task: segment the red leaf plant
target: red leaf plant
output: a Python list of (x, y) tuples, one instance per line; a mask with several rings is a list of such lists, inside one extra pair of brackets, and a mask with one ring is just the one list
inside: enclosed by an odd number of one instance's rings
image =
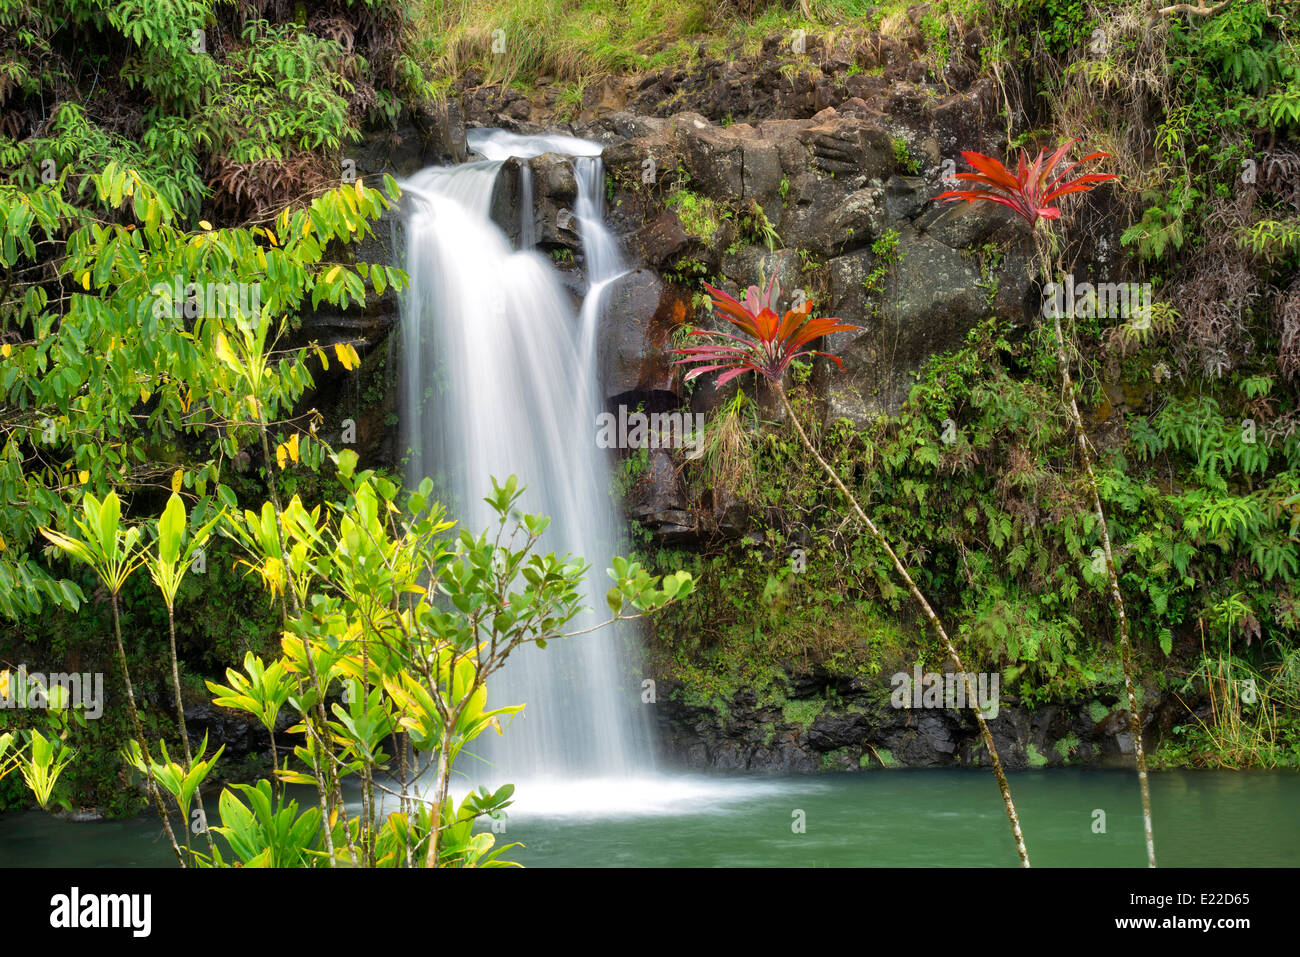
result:
[[(1039, 219), (1056, 220), (1061, 217), (1060, 209), (1049, 204), (1067, 194), (1089, 191), (1101, 182), (1116, 178), (1114, 174), (1088, 174), (1067, 181), (1066, 177), (1080, 164), (1112, 154), (1097, 151), (1072, 164), (1048, 181), (1075, 140), (1071, 138), (1050, 155), (1043, 149), (1031, 165), (1022, 147), (1014, 174), (994, 158), (963, 150), (962, 156), (979, 172), (957, 174), (957, 178), (982, 184), (986, 190), (947, 190), (934, 198), (940, 200), (988, 201), (1010, 207), (1035, 228)], [(1075, 396), (1066, 341), (1058, 312), (1052, 312), (1063, 397), (1072, 422), (1083, 468), (1091, 492), (1117, 620), (1122, 663), (1129, 702), (1130, 730), (1135, 743), (1134, 752), (1142, 803), (1144, 830), (1149, 867), (1156, 867), (1149, 787), (1132, 661), (1127, 614), (1112, 551), (1109, 531), (1086, 431)], [(1044, 281), (1052, 277), (1050, 223), (1048, 229), (1034, 231), (1034, 243)]]
[(795, 359), (805, 356), (818, 355), (831, 359), (842, 368), (840, 357), (806, 348), (814, 340), (834, 332), (856, 330), (861, 328), (831, 317), (811, 318), (812, 303), (808, 302), (796, 309), (787, 310), (782, 318), (777, 312), (780, 288), (774, 276), (762, 291), (758, 285), (749, 287), (743, 302), (706, 283), (705, 287), (712, 296), (714, 309), (748, 337), (709, 330), (692, 330), (691, 336), (715, 337), (735, 343), (716, 342), (709, 345), (670, 350), (674, 354), (683, 355), (674, 364), (700, 363), (684, 376), (687, 381), (705, 373), (726, 370), (716, 379), (718, 387), (746, 372), (752, 371), (779, 385), (786, 370)]
[(1066, 181), (1068, 174), (1082, 163), (1112, 155), (1104, 152), (1095, 152), (1071, 164), (1049, 181), (1055, 169), (1076, 140), (1070, 139), (1050, 155), (1043, 149), (1031, 164), (1024, 148), (1020, 150), (1016, 170), (1014, 174), (997, 160), (979, 153), (962, 150), (962, 155), (978, 173), (956, 173), (956, 179), (981, 183), (988, 190), (950, 190), (935, 196), (936, 200), (990, 201), (1012, 209), (1032, 225), (1039, 219), (1059, 219), (1060, 209), (1049, 204), (1063, 195), (1091, 190), (1100, 182), (1116, 178), (1114, 174), (1088, 174)]
[[(800, 422), (782, 384), (783, 374), (793, 360), (805, 355), (822, 355), (842, 366), (839, 357), (805, 348), (814, 340), (829, 333), (859, 329), (836, 318), (810, 318), (811, 303), (777, 316), (779, 286), (774, 277), (763, 291), (757, 286), (750, 286), (742, 302), (707, 284), (715, 309), (747, 336), (696, 329), (690, 334), (712, 336), (731, 341), (670, 351), (684, 356), (674, 364), (697, 363), (684, 377), (688, 380), (705, 373), (722, 371), (717, 380), (719, 386), (750, 370), (769, 380), (784, 410), (806, 448), (892, 562), (897, 573), (940, 638), (958, 673), (965, 676), (967, 695), (973, 700), (975, 692), (957, 649), (931, 605), (887, 539), (834, 468), (817, 449)], [(997, 779), (1022, 867), (1030, 864), (1017, 813), (992, 735), (982, 712), (976, 709), (975, 715)]]

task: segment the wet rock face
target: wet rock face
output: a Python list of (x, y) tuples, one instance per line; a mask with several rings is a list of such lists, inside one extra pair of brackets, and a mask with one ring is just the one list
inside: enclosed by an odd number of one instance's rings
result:
[(693, 540), (697, 533), (697, 519), (690, 507), (690, 502), (672, 455), (666, 449), (651, 449), (649, 453), (649, 470), (629, 496), (628, 515), (651, 531), (658, 539), (667, 543), (684, 543)]
[(355, 165), (355, 175), (370, 177), (369, 182), (377, 182), (385, 173), (401, 179), (429, 166), (463, 162), (468, 156), (465, 115), (460, 100), (450, 97), (437, 109), (416, 111), (394, 130), (375, 131), (345, 155)]
[[(901, 410), (918, 371), (933, 354), (962, 347), (970, 329), (989, 315), (1022, 320), (1029, 292), (1030, 235), (1011, 212), (990, 204), (934, 204), (931, 198), (948, 186), (942, 178), (957, 166), (940, 162), (942, 150), (969, 135), (979, 144), (980, 95), (974, 93), (937, 101), (899, 83), (882, 102), (898, 110), (899, 116), (878, 112), (860, 100), (806, 119), (779, 119), (720, 127), (698, 113), (683, 113), (647, 124), (620, 112), (592, 126), (608, 143), (603, 156), (616, 183), (641, 185), (615, 190), (615, 207), (644, 210), (644, 222), (632, 222), (629, 248), (645, 265), (665, 273), (692, 261), (722, 276), (724, 288), (735, 292), (776, 272), (786, 294), (814, 297), (818, 310), (862, 327), (859, 333), (837, 335), (826, 346), (844, 361), (844, 372), (822, 362), (814, 381), (829, 421), (845, 417), (858, 427)], [(663, 177), (709, 202), (719, 224), (715, 234), (703, 242), (689, 234), (679, 210), (649, 203)], [(771, 251), (756, 243), (755, 224), (761, 217)]]
[[(753, 690), (739, 690), (728, 701), (693, 702), (669, 679), (661, 679), (656, 713), (665, 760), (674, 765), (694, 769), (738, 769), (781, 772), (882, 770), (891, 767), (946, 767), (987, 765), (988, 760), (978, 726), (970, 709), (896, 708), (890, 703), (889, 677), (847, 678), (816, 669), (785, 674), (787, 697), (782, 705), (761, 702)], [(1001, 759), (1007, 769), (1072, 766), (1131, 766), (1132, 740), (1122, 702), (1097, 700), (1029, 708), (1003, 696), (997, 716), (987, 720)], [(1166, 694), (1145, 714), (1144, 743), (1152, 749), (1170, 725), (1159, 717), (1189, 721), (1187, 705)], [(1208, 704), (1192, 702), (1192, 707), (1208, 711)]]
[(898, 414), (914, 381), (912, 375), (931, 355), (961, 347), (968, 332), (987, 313), (978, 271), (959, 252), (907, 227), (896, 246), (897, 263), (884, 282), (883, 306), (871, 312), (863, 282), (869, 265), (874, 267), (875, 257), (858, 256), (833, 265), (833, 289), (837, 295), (836, 314), (863, 324), (858, 333), (838, 333), (832, 337), (831, 350), (842, 358), (844, 368), (822, 376), (828, 419), (844, 417), (863, 425), (879, 414)]
[[(571, 159), (550, 152), (524, 160), (511, 158), (505, 161), (498, 173), (491, 200), (489, 215), (515, 246), (519, 246), (524, 217), (531, 217), (533, 241), (545, 248), (563, 248), (580, 250), (581, 242), (574, 210), (578, 190)], [(532, 183), (532, 208), (523, 210), (524, 187), (523, 178), (526, 172)]]
[(533, 234), (539, 244), (552, 247), (563, 247), (576, 250), (582, 246), (574, 211), (578, 190), (572, 159), (551, 153), (546, 153), (526, 161), (531, 172), (534, 199), (533, 218)]
[[(250, 716), (242, 712), (205, 703), (186, 704), (185, 710), (186, 724), (191, 744), (195, 748), (201, 745), (205, 734), (208, 739), (208, 754), (213, 754), (220, 747), (226, 747), (226, 757), (239, 758), (254, 755), (269, 758), (271, 753), (271, 739), (265, 728)], [(295, 723), (294, 713), (285, 708), (276, 721), (276, 741), (281, 758), (298, 738), (284, 733)]]
[(670, 354), (672, 333), (688, 317), (689, 303), (680, 289), (667, 284), (651, 270), (637, 269), (615, 280), (604, 292), (600, 306), (602, 314), (597, 348), (602, 392), (607, 407), (612, 408), (620, 402), (631, 404), (653, 398), (657, 392), (676, 396), (677, 372), (672, 363), (678, 357)]

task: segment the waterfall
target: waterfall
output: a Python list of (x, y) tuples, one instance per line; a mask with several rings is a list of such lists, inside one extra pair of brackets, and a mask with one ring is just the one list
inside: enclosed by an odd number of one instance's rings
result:
[[(410, 280), (402, 315), (403, 440), (410, 453), (406, 474), (412, 486), (430, 475), (453, 518), (477, 534), (494, 518), (481, 498), (491, 490), (491, 479), (516, 474), (526, 488), (522, 508), (552, 517), (539, 548), (579, 556), (591, 563), (583, 603), (596, 611), (573, 621), (569, 631), (598, 622), (610, 582), (605, 572), (619, 546), (606, 462), (595, 441), (595, 415), (600, 410), (594, 348), (600, 292), (624, 270), (616, 243), (603, 224), (603, 173), (597, 144), (562, 136), (521, 137), (501, 131), (475, 130), (468, 144), (484, 160), (422, 171), (407, 181), (406, 266)], [(519, 649), (489, 684), (489, 705), (527, 704), (502, 736), (482, 735), (470, 747), (487, 765), (461, 759), (458, 769), (477, 781), (538, 781), (543, 787), (576, 779), (625, 777), (652, 766), (650, 738), (624, 630), (606, 629), (591, 635)], [(575, 208), (590, 289), (578, 315), (550, 259), (531, 249), (532, 206), (521, 210), (521, 250), (515, 250), (489, 215), (497, 174), (508, 157), (526, 158), (546, 151), (572, 156), (579, 190)]]

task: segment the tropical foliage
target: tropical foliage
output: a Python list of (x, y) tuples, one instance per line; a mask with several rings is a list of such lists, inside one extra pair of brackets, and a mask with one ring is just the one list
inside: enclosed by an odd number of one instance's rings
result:
[(698, 363), (683, 377), (688, 381), (704, 373), (724, 370), (715, 383), (720, 386), (750, 370), (771, 382), (779, 382), (792, 363), (801, 358), (816, 355), (828, 358), (843, 367), (839, 356), (806, 348), (809, 344), (832, 333), (854, 331), (859, 328), (837, 319), (811, 316), (812, 301), (805, 301), (799, 308), (787, 310), (782, 318), (777, 311), (781, 289), (774, 275), (763, 290), (751, 285), (743, 303), (721, 290), (705, 284), (713, 300), (713, 309), (744, 333), (748, 338), (702, 329), (691, 330), (689, 335), (721, 338), (728, 342), (671, 350), (686, 357), (676, 363)]
[(1089, 174), (1066, 180), (1070, 172), (1082, 164), (1111, 154), (1094, 152), (1071, 164), (1059, 173), (1052, 174), (1075, 141), (1070, 139), (1049, 156), (1046, 149), (1041, 150), (1033, 161), (1029, 161), (1027, 152), (1021, 148), (1014, 173), (996, 159), (974, 152), (962, 151), (962, 157), (979, 172), (954, 174), (957, 179), (979, 183), (987, 187), (987, 191), (967, 190), (950, 190), (936, 195), (935, 200), (989, 201), (1010, 208), (1032, 225), (1039, 219), (1060, 219), (1060, 209), (1050, 204), (1065, 195), (1087, 191), (1101, 182), (1115, 178), (1114, 174)]

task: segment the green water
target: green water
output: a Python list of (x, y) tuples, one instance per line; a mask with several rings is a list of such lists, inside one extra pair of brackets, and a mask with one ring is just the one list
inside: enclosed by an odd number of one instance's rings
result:
[[(527, 787), (520, 787), (518, 807), (497, 840), (525, 843), (508, 856), (528, 866), (790, 866), (794, 867), (895, 866), (1014, 866), (1017, 862), (995, 782), (987, 771), (898, 770), (828, 776), (777, 777), (698, 775), (648, 779), (629, 791), (555, 787), (530, 810)], [(1295, 866), (1300, 853), (1300, 775), (1291, 773), (1172, 772), (1152, 775), (1152, 796), (1158, 857), (1161, 865), (1202, 867)], [(1034, 866), (1145, 866), (1139, 799), (1135, 776), (1124, 772), (1052, 770), (1011, 775), (1011, 785)], [(169, 852), (155, 817), (121, 822), (74, 823), (33, 812), (0, 815), (0, 865), (116, 867), (169, 864)], [(1105, 812), (1105, 833), (1094, 833), (1097, 809)]]

